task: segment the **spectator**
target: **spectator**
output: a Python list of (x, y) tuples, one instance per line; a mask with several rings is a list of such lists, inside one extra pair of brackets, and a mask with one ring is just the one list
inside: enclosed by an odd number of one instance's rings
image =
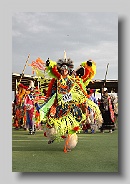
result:
[(101, 132), (105, 133), (103, 132), (105, 131), (103, 130), (108, 129), (111, 134), (114, 127), (114, 113), (113, 106), (111, 101), (111, 97), (109, 96), (107, 88), (104, 88), (103, 94), (101, 98), (100, 107), (100, 108), (102, 115), (103, 119), (103, 123), (101, 128)]
[(29, 93), (26, 97), (25, 100), (25, 105), (24, 103), (26, 110), (26, 118), (27, 124), (29, 127), (29, 134), (35, 134), (35, 128), (33, 119), (34, 113), (34, 97), (33, 90), (34, 92), (34, 87), (29, 87), (28, 89)]
[[(92, 110), (89, 106), (88, 108), (90, 123), (91, 127), (90, 125), (91, 129), (91, 133), (95, 133), (97, 128), (97, 127), (95, 119), (95, 114), (94, 110)], [(88, 89), (87, 92), (89, 96), (89, 99), (94, 102), (94, 103), (98, 105), (98, 103), (95, 96), (93, 96), (94, 90), (95, 89)]]

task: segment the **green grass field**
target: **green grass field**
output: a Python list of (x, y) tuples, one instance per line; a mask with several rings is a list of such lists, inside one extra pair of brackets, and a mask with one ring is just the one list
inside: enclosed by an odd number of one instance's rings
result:
[(43, 136), (43, 131), (37, 131), (35, 135), (28, 135), (28, 132), (24, 130), (18, 130), (12, 129), (12, 171), (15, 172), (118, 172), (118, 132), (117, 128), (111, 135), (106, 129), (105, 133), (101, 133), (97, 131), (95, 134), (84, 134), (82, 133), (78, 134), (78, 144), (71, 152), (65, 153), (63, 151), (64, 142), (55, 142), (55, 140), (53, 144), (47, 144), (47, 138)]

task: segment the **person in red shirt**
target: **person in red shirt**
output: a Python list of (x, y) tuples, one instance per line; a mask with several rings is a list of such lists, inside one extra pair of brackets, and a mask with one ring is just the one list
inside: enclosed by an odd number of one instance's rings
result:
[(33, 86), (29, 86), (28, 90), (29, 92), (30, 93), (26, 96), (24, 104), (26, 111), (26, 119), (29, 130), (29, 134), (34, 134), (35, 132), (34, 124), (33, 120), (34, 110), (34, 86), (32, 87)]

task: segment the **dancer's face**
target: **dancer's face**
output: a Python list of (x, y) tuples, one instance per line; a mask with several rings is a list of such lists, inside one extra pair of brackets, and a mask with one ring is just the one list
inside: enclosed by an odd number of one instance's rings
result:
[(65, 69), (63, 71), (63, 76), (67, 76), (68, 75), (68, 71), (69, 70)]
[(61, 68), (61, 73), (63, 76), (67, 76), (69, 74), (68, 67), (65, 65), (64, 64)]

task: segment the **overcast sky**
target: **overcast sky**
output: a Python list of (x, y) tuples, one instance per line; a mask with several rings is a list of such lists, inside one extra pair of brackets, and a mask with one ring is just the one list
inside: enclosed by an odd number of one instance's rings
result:
[[(107, 66), (108, 62), (109, 64), (107, 79), (118, 79), (118, 17), (116, 13), (71, 13), (67, 12), (51, 13), (38, 13), (30, 12), (26, 13), (13, 13), (12, 18), (12, 73), (22, 73), (28, 54), (30, 54), (29, 63), (36, 60), (39, 56), (43, 61), (47, 61), (48, 56), (51, 60), (56, 61), (64, 56), (64, 49), (67, 54), (67, 58), (71, 58), (74, 62), (75, 69), (77, 69), (82, 61), (86, 61), (91, 58), (96, 62), (97, 66), (97, 72), (94, 79), (104, 79)], [(32, 74), (31, 67), (27, 66), (24, 74)]]

